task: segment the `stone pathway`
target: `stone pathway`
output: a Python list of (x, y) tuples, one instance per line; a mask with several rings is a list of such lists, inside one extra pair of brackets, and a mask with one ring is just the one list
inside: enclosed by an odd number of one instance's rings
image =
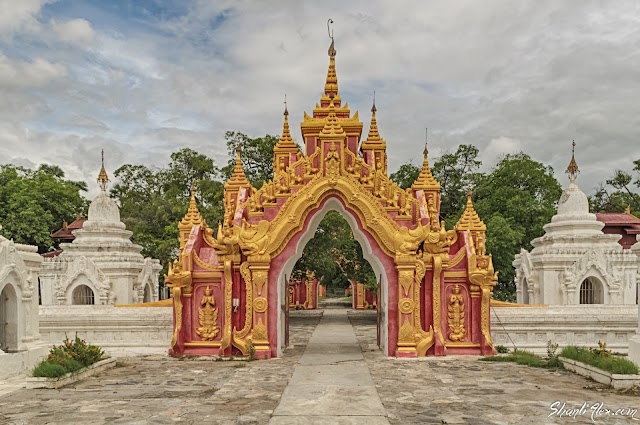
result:
[(0, 382), (0, 424), (21, 425), (66, 424), (155, 424), (286, 425), (293, 424), (328, 425), (426, 424), (517, 425), (536, 424), (640, 424), (638, 420), (627, 417), (597, 416), (591, 421), (591, 410), (574, 418), (549, 416), (551, 402), (560, 401), (572, 408), (585, 403), (603, 403), (606, 408), (640, 408), (640, 397), (619, 393), (569, 372), (544, 370), (512, 364), (479, 362), (477, 357), (465, 356), (418, 359), (388, 359), (376, 348), (375, 311), (348, 311), (329, 308), (323, 311), (293, 311), (290, 324), (292, 348), (287, 349), (283, 358), (252, 362), (238, 361), (215, 361), (210, 358), (179, 359), (162, 356), (149, 356), (118, 359), (118, 367), (59, 390), (21, 390), (19, 381)]
[(372, 379), (345, 309), (326, 309), (323, 317), (312, 336), (286, 388), (269, 424), (278, 425), (309, 424), (367, 424), (374, 425), (389, 424), (386, 413)]

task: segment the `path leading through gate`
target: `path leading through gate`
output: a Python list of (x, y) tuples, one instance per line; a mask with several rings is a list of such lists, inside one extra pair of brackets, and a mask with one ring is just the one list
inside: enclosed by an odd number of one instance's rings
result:
[(347, 316), (347, 310), (340, 308), (326, 309), (319, 324), (315, 330), (295, 370), (269, 423), (278, 425), (287, 424), (366, 424), (371, 425), (388, 424), (385, 411), (359, 345), (352, 326)]

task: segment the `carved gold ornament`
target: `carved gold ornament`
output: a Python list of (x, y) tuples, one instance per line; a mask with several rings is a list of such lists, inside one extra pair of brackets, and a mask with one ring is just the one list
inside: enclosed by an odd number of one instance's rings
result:
[(261, 298), (256, 298), (254, 301), (254, 308), (256, 312), (261, 313), (265, 312), (267, 309), (267, 302), (266, 298), (260, 297)]
[(201, 299), (199, 311), (199, 317), (200, 327), (196, 328), (196, 333), (200, 336), (203, 341), (211, 341), (216, 337), (220, 329), (217, 325), (218, 312), (218, 308), (215, 308), (215, 300), (211, 293), (210, 286), (207, 286), (204, 295)]
[(399, 309), (401, 313), (405, 314), (409, 314), (413, 311), (414, 307), (414, 303), (412, 299), (408, 298), (404, 298), (399, 301)]
[(465, 315), (463, 298), (460, 292), (459, 284), (455, 284), (452, 290), (452, 294), (449, 299), (447, 316), (448, 320), (448, 325), (451, 331), (449, 334), (449, 340), (456, 342), (463, 341), (466, 334), (466, 331), (464, 325)]

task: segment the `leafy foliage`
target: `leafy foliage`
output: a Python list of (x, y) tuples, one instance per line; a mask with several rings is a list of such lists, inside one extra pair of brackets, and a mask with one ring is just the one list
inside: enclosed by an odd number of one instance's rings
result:
[(191, 185), (195, 186), (198, 196), (198, 207), (201, 213), (210, 224), (221, 220), (224, 210), (223, 201), (223, 185), (218, 179), (220, 174), (212, 159), (190, 149), (186, 148), (172, 154), (168, 168), (154, 169), (141, 165), (126, 164), (115, 171), (115, 176), (118, 180), (111, 190), (111, 195), (120, 205), (122, 219), (133, 234), (132, 240), (143, 246), (143, 255), (158, 258), (165, 267), (169, 260), (177, 256), (178, 244), (178, 230), (177, 225), (186, 212), (189, 202)]
[(12, 165), (0, 165), (0, 221), (3, 235), (20, 243), (37, 245), (40, 253), (46, 252), (53, 244), (51, 233), (60, 228), (64, 221), (72, 221), (76, 216), (84, 213), (88, 205), (87, 201), (80, 195), (80, 191), (87, 191), (86, 183), (66, 180), (63, 172), (58, 166), (43, 164), (38, 169), (34, 170)]
[(507, 356), (490, 356), (481, 358), (480, 361), (499, 362), (511, 362), (532, 367), (545, 368), (557, 368), (558, 366), (557, 362), (552, 359), (546, 360), (530, 352), (522, 350), (516, 350)]
[(62, 345), (52, 347), (47, 357), (35, 366), (32, 373), (34, 377), (59, 377), (71, 372), (77, 371), (101, 360), (105, 357), (103, 350), (99, 347), (87, 343), (76, 335), (75, 340), (71, 341), (66, 336)]
[(336, 211), (330, 211), (320, 223), (313, 238), (308, 242), (304, 249), (301, 257), (294, 268), (293, 277), (300, 278), (312, 273), (321, 283), (329, 288), (345, 288), (348, 284), (348, 279), (352, 279), (358, 282), (362, 282), (369, 288), (373, 289), (377, 287), (376, 277), (369, 263), (364, 259), (361, 246), (354, 238), (350, 226), (342, 216)]
[(629, 207), (633, 215), (640, 216), (640, 159), (635, 161), (633, 171), (637, 172), (635, 182), (631, 173), (621, 170), (615, 170), (613, 178), (606, 180), (605, 184), (601, 184), (597, 191), (590, 199), (591, 208), (592, 212), (620, 212)]
[(454, 153), (446, 153), (433, 163), (432, 172), (434, 176), (441, 184), (442, 202), (440, 212), (441, 218), (448, 223), (456, 223), (464, 210), (466, 202), (466, 193), (468, 188), (476, 185), (481, 175), (478, 170), (482, 163), (477, 159), (479, 152), (478, 148), (472, 145), (460, 145)]
[(639, 374), (640, 370), (637, 365), (628, 359), (611, 355), (610, 353), (606, 354), (606, 349), (604, 354), (596, 350), (590, 350), (586, 348), (572, 346), (568, 346), (561, 349), (560, 356), (596, 367), (614, 374)]
[(228, 154), (230, 158), (227, 165), (221, 170), (225, 180), (232, 176), (235, 164), (236, 156), (236, 150), (240, 145), (242, 150), (241, 156), (243, 168), (246, 176), (250, 183), (255, 187), (259, 188), (263, 182), (273, 179), (273, 163), (274, 148), (280, 138), (277, 136), (268, 135), (258, 138), (250, 138), (244, 133), (227, 131), (225, 136)]
[(421, 169), (415, 165), (410, 162), (402, 164), (398, 170), (390, 175), (389, 178), (394, 182), (401, 188), (404, 189), (409, 188), (415, 181), (419, 175)]
[(561, 186), (555, 178), (551, 167), (533, 160), (524, 153), (505, 155), (498, 163), (491, 173), (480, 177), (475, 192), (474, 206), (480, 216), (487, 220), (487, 251), (493, 255), (494, 267), (499, 273), (499, 281), (495, 291), (495, 298), (513, 302), (515, 298), (514, 270), (511, 263), (521, 248), (531, 249), (531, 240), (544, 234), (543, 226), (550, 221), (556, 210), (556, 204), (562, 192)]

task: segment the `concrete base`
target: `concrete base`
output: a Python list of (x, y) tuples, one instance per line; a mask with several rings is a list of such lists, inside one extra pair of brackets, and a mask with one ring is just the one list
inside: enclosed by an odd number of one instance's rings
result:
[(166, 355), (169, 348), (173, 330), (173, 316), (172, 307), (119, 307), (94, 305), (90, 306), (72, 305), (74, 306), (40, 306), (40, 333), (43, 340), (55, 344), (60, 344), (66, 336), (73, 339), (76, 334), (89, 343), (102, 347), (107, 355), (114, 357), (157, 354)]
[(629, 339), (629, 359), (634, 362), (640, 367), (640, 334), (636, 334), (636, 335)]
[(49, 352), (51, 345), (45, 343), (31, 347), (28, 350), (14, 353), (8, 353), (0, 352), (0, 380), (4, 380), (16, 376), (29, 374), (35, 365), (43, 359)]
[(586, 364), (570, 359), (559, 357), (559, 359), (565, 368), (578, 374), (592, 379), (597, 382), (607, 385), (619, 390), (626, 390), (638, 385), (640, 385), (640, 375), (613, 374), (590, 365)]
[(491, 334), (495, 345), (502, 345), (510, 349), (516, 348), (530, 351), (537, 354), (546, 354), (548, 340), (562, 347), (572, 345), (584, 347), (598, 347), (598, 341), (606, 342), (607, 348), (615, 352), (628, 353), (630, 341), (633, 337), (640, 338), (636, 333), (638, 325), (638, 305), (577, 305), (571, 306), (524, 307), (492, 307), (491, 312)]
[(40, 388), (53, 389), (58, 389), (99, 373), (105, 370), (116, 366), (116, 358), (108, 358), (95, 363), (77, 372), (72, 372), (58, 378), (31, 377), (27, 379), (28, 388), (36, 389)]

